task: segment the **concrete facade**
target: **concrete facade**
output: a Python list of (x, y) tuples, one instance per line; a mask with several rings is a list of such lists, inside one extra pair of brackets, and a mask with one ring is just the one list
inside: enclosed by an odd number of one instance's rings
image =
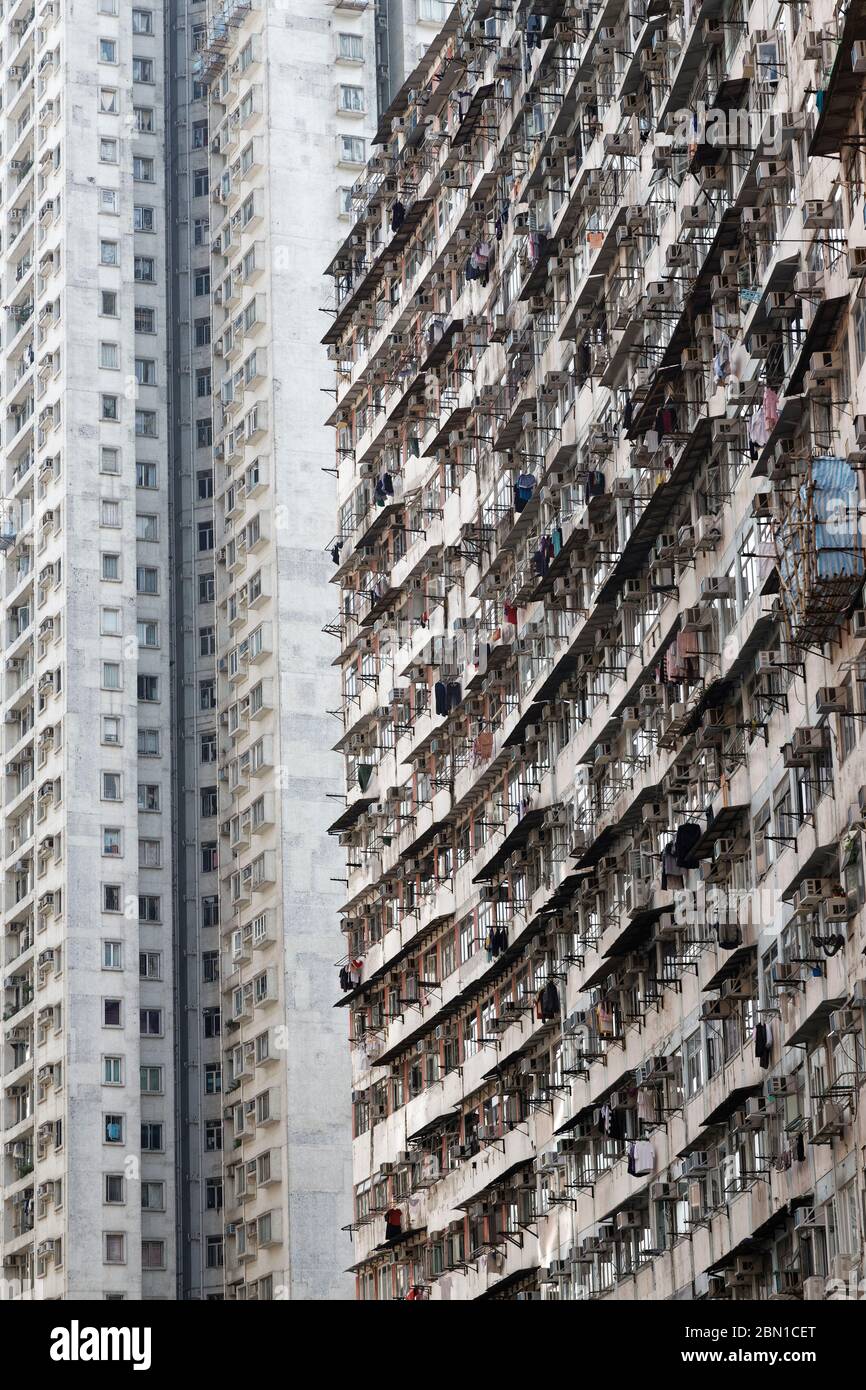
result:
[(833, 1298), (863, 1261), (864, 900), (863, 463), (866, 458), (866, 318), (862, 309), (866, 36), (861, 5), (563, 4), (553, 0), (529, 11), (460, 4), (380, 125), (376, 152), (354, 190), (355, 224), (331, 264), (335, 316), (325, 336), (335, 368), (339, 520), (334, 552), (347, 802), (330, 828), (347, 849), (342, 988), (354, 1076), (354, 1268), (359, 1299)]

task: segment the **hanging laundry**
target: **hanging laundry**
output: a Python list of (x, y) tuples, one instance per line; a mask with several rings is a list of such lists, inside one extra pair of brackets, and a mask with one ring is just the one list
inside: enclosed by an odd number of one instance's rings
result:
[(405, 220), (406, 212), (405, 206), (398, 198), (395, 202), (392, 208), (391, 219), (391, 230), (395, 233), (399, 230)]
[(514, 486), (514, 510), (521, 513), (532, 496), (536, 483), (534, 475), (527, 473), (523, 473), (518, 476)]
[(493, 732), (489, 731), (483, 731), (476, 736), (473, 746), (473, 766), (476, 767), (488, 761), (492, 755), (493, 751)]
[(694, 846), (701, 837), (701, 828), (696, 822), (687, 821), (676, 830), (674, 845), (677, 863), (681, 867), (690, 867), (689, 860), (691, 852)]
[(457, 708), (462, 700), (462, 687), (460, 682), (448, 682), (446, 689), (446, 712), (450, 712)]
[(669, 888), (682, 888), (684, 884), (684, 874), (676, 855), (675, 845), (672, 840), (664, 848), (662, 852), (662, 862), (661, 885), (663, 892)]
[(358, 784), (361, 791), (365, 791), (371, 780), (374, 770), (374, 765), (363, 763), (359, 763), (357, 769)]
[(385, 1238), (386, 1242), (392, 1242), (398, 1239), (402, 1233), (402, 1212), (397, 1208), (393, 1208), (386, 1211), (385, 1216)]
[(338, 565), (340, 561), (340, 552), (345, 542), (340, 540), (332, 547), (330, 552), (332, 560), (335, 565)]
[(755, 1056), (760, 1061), (761, 1069), (769, 1068), (773, 1040), (771, 1023), (760, 1022), (755, 1026), (754, 1041)]
[(560, 1016), (560, 1003), (558, 991), (553, 981), (549, 981), (538, 994), (536, 1002), (536, 1009), (537, 1017), (543, 1021), (550, 1021)]
[(507, 601), (504, 604), (504, 612), (505, 622), (517, 627), (517, 606)]
[(434, 686), (434, 706), (436, 715), (444, 715), (448, 713), (448, 702), (447, 687), (444, 681), (437, 681)]
[(717, 384), (721, 384), (731, 372), (731, 340), (726, 332), (722, 332), (713, 361), (713, 375)]
[(646, 1140), (636, 1140), (631, 1148), (629, 1172), (636, 1176), (642, 1176), (653, 1173), (655, 1166), (655, 1156), (652, 1144)]

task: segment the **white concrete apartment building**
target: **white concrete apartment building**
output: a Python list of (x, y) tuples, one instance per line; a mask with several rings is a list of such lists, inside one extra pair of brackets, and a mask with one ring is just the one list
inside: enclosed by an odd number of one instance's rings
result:
[(333, 547), (347, 801), (330, 827), (347, 851), (341, 979), (353, 1073), (353, 1267), (361, 1300), (814, 1299), (843, 1296), (864, 1259), (864, 828), (866, 824), (863, 477), (866, 454), (866, 163), (866, 13), (862, 4), (639, 0), (497, 6), (465, 0), (380, 122), (376, 153), (353, 189), (354, 224), (330, 265), (337, 311), (324, 336), (335, 365), (339, 523)]
[(173, 1296), (175, 1218), (170, 685), (166, 383), (162, 4), (136, 8), (113, 0), (4, 4), (0, 33), (4, 105), (2, 126), (3, 652), (3, 846), (2, 1231), (3, 1276), (42, 1298), (163, 1298)]
[[(377, 121), (377, 81), (401, 84), (408, 30), (385, 64), (380, 8), (362, 2), (261, 4), (253, 1), (213, 7), (200, 71), (210, 90), (210, 109), (217, 669), (224, 1074), (225, 1258), (226, 1296), (233, 1299), (348, 1297), (349, 1151), (348, 1073), (340, 1019), (332, 1011), (329, 981), (340, 946), (332, 931), (344, 889), (342, 860), (325, 835), (341, 792), (339, 760), (331, 751), (338, 725), (339, 686), (330, 638), (329, 556), (322, 551), (322, 533), (332, 527), (335, 491), (331, 442), (321, 423), (332, 377), (320, 343), (323, 322), (321, 281), (310, 269), (324, 246), (336, 251), (350, 219), (352, 185), (365, 164)], [(436, 25), (413, 29), (411, 62)]]

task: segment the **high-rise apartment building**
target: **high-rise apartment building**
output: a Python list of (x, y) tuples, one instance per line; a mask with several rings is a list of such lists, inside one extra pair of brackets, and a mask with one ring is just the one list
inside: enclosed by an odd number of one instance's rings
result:
[[(376, 26), (373, 6), (188, 0), (6, 0), (0, 13), (2, 370), (3, 1037), (0, 1052), (0, 1245), (4, 1278), (29, 1298), (339, 1298), (348, 1259), (348, 1068), (329, 996), (342, 861), (324, 835), (340, 785), (334, 744), (339, 688), (323, 628), (331, 617), (321, 536), (332, 522), (334, 485), (320, 390), (330, 385), (321, 338), (319, 270), (323, 248), (336, 249), (348, 224), (348, 189), (364, 166), (377, 120)], [(388, 80), (401, 85), (403, 69), (408, 33), (388, 59)], [(432, 12), (418, 21), (418, 43), (433, 32)]]
[(331, 264), (338, 310), (325, 336), (335, 367), (339, 526), (334, 548), (347, 798), (331, 828), (347, 849), (341, 980), (353, 1068), (354, 1267), (360, 1299), (818, 1299), (832, 1296), (864, 1260), (864, 828), (866, 824), (863, 477), (866, 454), (865, 18), (862, 3), (637, 3), (490, 5), (460, 3), (380, 124), (375, 154), (353, 189), (354, 225)]
[(2, 238), (3, 540), (3, 834), (2, 1245), (4, 1278), (35, 1284), (44, 1298), (172, 1297), (175, 1236), (174, 958), (172, 935), (171, 703), (166, 349), (163, 5), (136, 8), (110, 0), (78, 4), (41, 0), (2, 7)]

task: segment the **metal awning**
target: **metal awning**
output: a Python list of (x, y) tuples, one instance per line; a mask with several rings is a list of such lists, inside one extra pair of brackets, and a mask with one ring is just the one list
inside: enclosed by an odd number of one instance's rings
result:
[(763, 1091), (763, 1085), (759, 1083), (754, 1085), (738, 1087), (729, 1092), (723, 1101), (704, 1117), (701, 1122), (702, 1126), (708, 1126), (721, 1124), (726, 1120), (738, 1109), (742, 1108), (744, 1101), (748, 1098), (760, 1095)]
[(837, 296), (826, 300), (819, 304), (785, 384), (783, 394), (787, 396), (795, 396), (800, 393), (811, 355), (827, 349), (830, 345), (839, 325), (843, 308), (848, 302), (847, 296)]
[(339, 834), (351, 827), (377, 798), (373, 797), (360, 797), (349, 805), (342, 813), (327, 829), (327, 834)]
[[(866, 75), (855, 73), (852, 68), (852, 47), (855, 42), (866, 40), (866, 8), (855, 0), (850, 7), (827, 86), (818, 96), (820, 114), (808, 151), (809, 158), (817, 156), (839, 156), (847, 133), (856, 123), (857, 105), (866, 85)], [(860, 143), (855, 133), (851, 143)]]
[(705, 857), (715, 841), (720, 838), (727, 837), (749, 811), (749, 803), (723, 807), (704, 831), (689, 852), (689, 860), (692, 865), (700, 858)]
[(805, 879), (828, 877), (832, 869), (838, 875), (839, 845), (837, 839), (827, 843), (816, 846), (805, 862), (800, 866), (795, 874), (781, 891), (781, 897), (784, 902), (791, 902), (795, 893)]
[(525, 844), (531, 831), (542, 824), (545, 814), (545, 810), (529, 810), (517, 823), (513, 830), (505, 838), (489, 861), (473, 879), (474, 883), (483, 882), (493, 878), (504, 865), (512, 852)]
[(450, 146), (452, 150), (460, 149), (474, 138), (483, 117), (483, 104), (494, 91), (494, 83), (487, 83), (477, 88), (473, 94), (465, 114), (462, 118), (457, 129), (452, 137)]
[(728, 953), (727, 957), (719, 968), (710, 978), (703, 987), (704, 992), (719, 990), (726, 981), (739, 975), (747, 964), (757, 956), (757, 947), (753, 945), (743, 945)]
[(839, 997), (821, 1000), (792, 1034), (785, 1039), (784, 1047), (807, 1047), (828, 1034), (830, 1014), (844, 1005), (847, 996), (843, 995)]

